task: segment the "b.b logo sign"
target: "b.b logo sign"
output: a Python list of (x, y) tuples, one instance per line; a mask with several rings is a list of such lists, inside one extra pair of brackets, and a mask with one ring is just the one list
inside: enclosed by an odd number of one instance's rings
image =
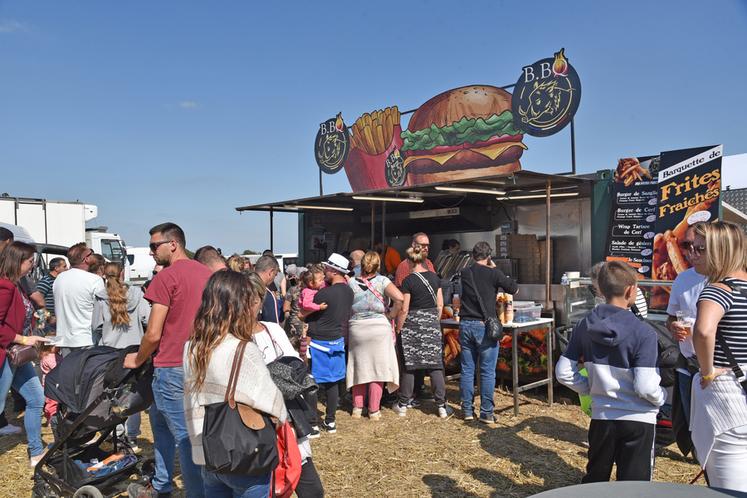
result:
[(336, 117), (327, 120), (319, 125), (319, 129), (316, 136), (315, 143), (315, 159), (320, 169), (326, 173), (333, 174), (339, 171), (342, 167), (347, 159), (350, 148), (350, 137), (346, 126), (340, 112)]
[(514, 126), (530, 135), (540, 137), (552, 135), (563, 129), (571, 121), (579, 106), (581, 94), (581, 86), (579, 77), (564, 55), (563, 48), (551, 58), (543, 59), (523, 68), (522, 73), (514, 88), (512, 100), (512, 111), (514, 118)]

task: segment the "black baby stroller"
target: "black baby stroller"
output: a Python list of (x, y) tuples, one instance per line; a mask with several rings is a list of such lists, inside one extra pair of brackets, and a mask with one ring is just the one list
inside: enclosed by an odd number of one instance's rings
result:
[(117, 433), (117, 426), (124, 423), (128, 416), (144, 409), (152, 402), (152, 364), (148, 363), (139, 369), (131, 370), (122, 367), (125, 354), (136, 351), (137, 347), (121, 350), (103, 346), (74, 350), (54, 369), (47, 376), (45, 382), (45, 396), (60, 403), (53, 421), (54, 443), (35, 468), (32, 497), (103, 497), (105, 491), (134, 474), (141, 478), (153, 471), (153, 461), (144, 461), (133, 451), (128, 442)]

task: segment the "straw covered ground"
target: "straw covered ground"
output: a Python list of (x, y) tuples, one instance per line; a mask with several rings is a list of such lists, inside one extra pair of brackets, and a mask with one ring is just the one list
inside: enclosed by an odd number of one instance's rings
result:
[[(561, 402), (548, 408), (543, 397), (522, 397), (521, 416), (513, 417), (512, 398), (508, 392), (499, 389), (496, 393), (496, 409), (499, 420), (498, 428), (489, 428), (477, 423), (465, 423), (457, 415), (445, 421), (436, 417), (434, 404), (425, 402), (422, 408), (409, 411), (406, 418), (401, 418), (388, 409), (384, 409), (382, 421), (373, 422), (367, 419), (353, 420), (347, 412), (338, 411), (338, 433), (333, 435), (324, 434), (313, 442), (314, 458), (329, 497), (412, 496), (457, 497), (524, 497), (549, 489), (579, 483), (586, 461), (585, 439), (588, 419), (573, 402), (574, 397), (566, 391), (557, 392)], [(30, 496), (31, 480), (22, 437), (0, 437), (0, 497)], [(656, 463), (655, 481), (688, 482), (698, 473), (698, 466), (681, 456), (675, 445), (660, 451)], [(144, 440), (141, 445), (146, 455), (152, 452), (147, 417), (143, 417)], [(455, 408), (459, 387), (453, 381), (449, 385), (449, 400)], [(45, 439), (51, 439), (45, 428)]]

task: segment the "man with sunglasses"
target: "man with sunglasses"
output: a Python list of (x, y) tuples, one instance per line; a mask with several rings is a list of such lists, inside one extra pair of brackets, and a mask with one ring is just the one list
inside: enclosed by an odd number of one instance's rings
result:
[(124, 361), (124, 368), (137, 368), (147, 361), (153, 353), (154, 374), (152, 383), (154, 400), (149, 413), (154, 439), (154, 447), (156, 464), (155, 475), (147, 487), (134, 482), (127, 488), (131, 498), (149, 498), (171, 493), (174, 474), (174, 460), (178, 450), (181, 471), (187, 498), (204, 497), (203, 484), (200, 467), (192, 461), (192, 449), (187, 430), (184, 411), (184, 374), (182, 366), (184, 344), (188, 339), (201, 301), (203, 290), (212, 273), (208, 267), (197, 261), (190, 259), (186, 252), (184, 231), (175, 223), (163, 223), (150, 229), (150, 253), (158, 265), (163, 265), (164, 269), (156, 274), (145, 293), (145, 297), (152, 305), (148, 326), (137, 353), (128, 354)]
[[(419, 232), (412, 235), (411, 247), (415, 248), (415, 247), (420, 246), (426, 256), (424, 263), (428, 270), (435, 273), (435, 269), (432, 262), (428, 259), (430, 244), (428, 236), (423, 232)], [(414, 266), (413, 263), (406, 258), (400, 262), (396, 269), (395, 276), (395, 285), (399, 288), (401, 288), (405, 278), (411, 274)]]
[[(691, 267), (678, 275), (673, 282), (669, 302), (666, 310), (668, 315), (667, 325), (673, 336), (678, 342), (682, 356), (694, 364), (695, 358), (695, 352), (692, 339), (692, 328), (688, 329), (682, 326), (682, 322), (677, 317), (678, 313), (693, 320), (697, 317), (697, 303), (699, 295), (707, 283), (707, 277), (698, 273), (696, 269), (705, 259), (705, 248), (702, 244), (696, 244), (695, 224), (688, 228), (683, 239), (679, 241), (680, 248)], [(677, 377), (678, 391), (686, 421), (689, 425), (692, 375), (683, 363), (683, 367), (677, 368)]]
[(97, 296), (105, 297), (106, 293), (103, 279), (97, 275), (89, 272), (90, 267), (94, 260), (94, 251), (87, 246), (85, 242), (81, 242), (70, 247), (67, 253), (70, 269), (58, 275), (53, 284), (54, 306), (57, 319), (56, 334), (62, 347), (61, 355), (66, 356), (72, 349), (93, 346), (92, 326), (93, 308)]

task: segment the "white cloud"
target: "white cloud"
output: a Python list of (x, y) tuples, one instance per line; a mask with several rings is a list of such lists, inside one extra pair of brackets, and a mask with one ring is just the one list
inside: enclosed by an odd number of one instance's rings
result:
[(7, 34), (19, 32), (23, 32), (28, 31), (28, 26), (21, 22), (14, 19), (0, 19), (0, 34)]
[(180, 101), (178, 105), (181, 109), (192, 110), (196, 109), (200, 107), (200, 105), (198, 102), (191, 100), (187, 100), (183, 101)]

